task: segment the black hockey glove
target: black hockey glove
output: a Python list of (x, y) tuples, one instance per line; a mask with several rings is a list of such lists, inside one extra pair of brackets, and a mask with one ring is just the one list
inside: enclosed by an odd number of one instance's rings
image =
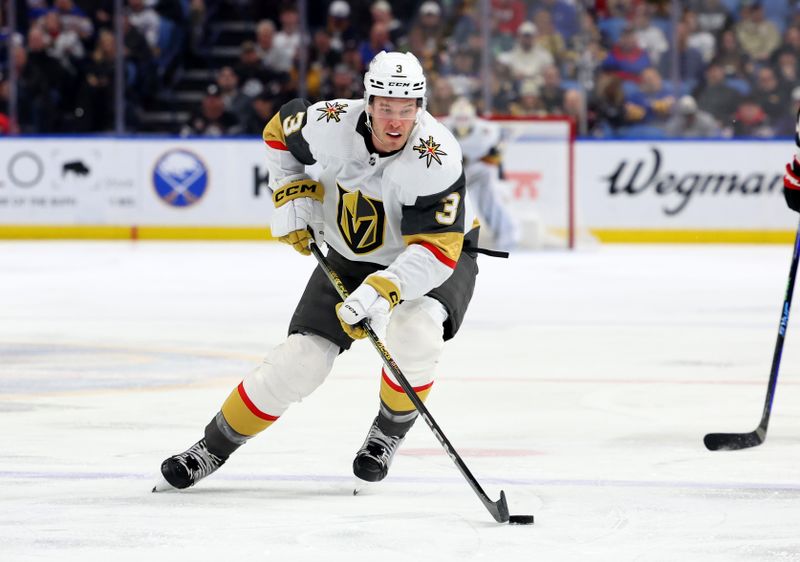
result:
[(786, 166), (786, 173), (784, 177), (784, 185), (783, 192), (787, 205), (796, 212), (800, 212), (800, 172), (800, 164), (795, 160)]
[(796, 212), (800, 212), (800, 162), (797, 160), (800, 155), (800, 112), (798, 112), (795, 138), (795, 142), (797, 147), (797, 154), (786, 167), (786, 173), (784, 177), (784, 186), (783, 193), (788, 207)]

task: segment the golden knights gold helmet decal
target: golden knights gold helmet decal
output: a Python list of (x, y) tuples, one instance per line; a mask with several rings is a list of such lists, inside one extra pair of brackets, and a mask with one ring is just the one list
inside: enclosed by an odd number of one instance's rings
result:
[(339, 198), (337, 216), (337, 222), (339, 230), (350, 249), (357, 254), (364, 254), (374, 251), (384, 244), (384, 235), (385, 217), (383, 203), (379, 200), (366, 197), (358, 190), (351, 192), (346, 190), (337, 184)]

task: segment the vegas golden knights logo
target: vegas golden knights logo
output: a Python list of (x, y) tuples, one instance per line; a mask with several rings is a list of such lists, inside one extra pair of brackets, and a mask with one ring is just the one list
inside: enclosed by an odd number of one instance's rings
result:
[(349, 192), (337, 184), (339, 197), (337, 220), (339, 230), (351, 250), (357, 254), (366, 254), (382, 246), (384, 242), (384, 231), (385, 219), (383, 203), (379, 200), (366, 197), (358, 190)]

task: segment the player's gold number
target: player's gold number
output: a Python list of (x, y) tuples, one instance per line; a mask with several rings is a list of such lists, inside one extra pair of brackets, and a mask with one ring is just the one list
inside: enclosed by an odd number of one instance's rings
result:
[(300, 130), (305, 112), (299, 112), (288, 117), (283, 120), (283, 126), (284, 136), (288, 136)]
[(438, 223), (445, 225), (452, 225), (455, 221), (457, 217), (457, 213), (460, 200), (460, 194), (456, 193), (452, 193), (441, 200), (444, 205), (441, 211), (436, 212), (435, 217)]

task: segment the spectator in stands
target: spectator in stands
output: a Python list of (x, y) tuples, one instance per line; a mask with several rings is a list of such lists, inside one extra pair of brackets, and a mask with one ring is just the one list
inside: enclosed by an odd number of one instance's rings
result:
[[(685, 84), (689, 90), (697, 85), (701, 81), (705, 65), (701, 53), (688, 45), (689, 35), (689, 27), (683, 22), (678, 22), (676, 29), (676, 43), (675, 47), (678, 52), (678, 77)], [(673, 76), (672, 71), (672, 55), (669, 53), (661, 59), (660, 71), (663, 76)]]
[(240, 134), (243, 130), (241, 125), (233, 114), (226, 110), (220, 89), (216, 84), (210, 84), (207, 88), (199, 109), (195, 110), (180, 132), (181, 136), (196, 136), (217, 137)]
[(274, 35), (274, 44), (278, 51), (286, 54), (286, 60), (290, 62), (290, 67), (276, 67), (273, 69), (282, 72), (289, 72), (296, 58), (298, 50), (302, 41), (300, 30), (299, 14), (296, 8), (292, 7), (287, 7), (281, 10), (279, 18), (280, 18), (281, 29)]
[(66, 31), (75, 31), (84, 42), (88, 42), (92, 37), (94, 33), (94, 26), (91, 20), (83, 10), (76, 6), (73, 0), (54, 0), (52, 10), (56, 12), (61, 20), (62, 28)]
[(683, 13), (682, 20), (686, 27), (688, 35), (687, 42), (688, 47), (695, 49), (700, 53), (704, 64), (708, 64), (712, 59), (716, 51), (716, 39), (713, 34), (707, 31), (700, 29), (699, 26), (696, 13), (688, 10)]
[(256, 26), (255, 39), (255, 46), (258, 57), (265, 68), (281, 72), (288, 72), (292, 65), (291, 53), (287, 51), (281, 51), (275, 44), (275, 38), (276, 28), (274, 23), (270, 20), (260, 20)]
[(588, 104), (589, 113), (587, 117), (591, 134), (595, 136), (615, 135), (618, 130), (627, 125), (641, 121), (646, 113), (644, 109), (627, 101), (623, 88), (623, 80), (618, 76), (612, 73), (602, 73), (598, 76), (594, 93)]
[(584, 109), (584, 104), (582, 94), (577, 90), (565, 90), (563, 109), (562, 115), (571, 118), (576, 125), (581, 123), (581, 120)]
[(540, 88), (537, 81), (530, 79), (526, 79), (522, 81), (519, 90), (519, 98), (510, 104), (510, 114), (514, 116), (541, 116), (546, 115), (546, 110), (543, 105), (540, 96)]
[(630, 11), (632, 3), (630, 0), (597, 0), (595, 3), (594, 10), (597, 17), (601, 19), (608, 19), (612, 18), (619, 19), (626, 19)]
[(681, 97), (678, 102), (675, 115), (670, 118), (665, 127), (667, 135), (671, 137), (692, 138), (701, 138), (716, 137), (720, 135), (720, 130), (714, 119), (710, 114), (698, 109), (696, 101), (693, 97), (687, 95)]
[(30, 23), (34, 22), (49, 11), (51, 10), (48, 0), (26, 0), (27, 13), (27, 18)]
[(355, 46), (358, 42), (359, 37), (355, 30), (351, 28), (351, 24), (349, 18), (351, 11), (350, 5), (344, 0), (334, 0), (330, 5), (328, 9), (327, 30), (331, 36), (332, 48), (342, 53), (348, 47)]
[(795, 87), (800, 86), (800, 79), (797, 56), (791, 51), (783, 51), (778, 55), (775, 70), (778, 79), (780, 83), (780, 88), (786, 92), (792, 91)]
[(534, 5), (532, 12), (533, 13), (543, 9), (548, 12), (557, 31), (564, 39), (568, 43), (579, 30), (579, 19), (575, 6), (562, 0), (538, 0)]
[(776, 119), (774, 126), (774, 135), (781, 137), (793, 137), (796, 132), (796, 122), (797, 116), (800, 112), (800, 86), (793, 88), (790, 95), (791, 103), (785, 110), (783, 114)]
[(225, 110), (233, 114), (239, 123), (244, 123), (247, 121), (251, 111), (251, 104), (253, 97), (246, 95), (239, 87), (239, 78), (231, 66), (223, 66), (216, 72), (216, 85), (219, 90), (219, 95), (222, 99)]
[(342, 63), (346, 64), (350, 68), (357, 74), (363, 74), (365, 63), (361, 57), (360, 52), (354, 44), (353, 46), (346, 48), (342, 55)]
[(27, 58), (26, 71), (32, 72), (28, 76), (33, 79), (29, 84), (36, 85), (33, 89), (35, 97), (34, 105), (38, 114), (35, 118), (41, 130), (32, 132), (56, 132), (60, 130), (59, 124), (60, 109), (66, 109), (63, 95), (72, 93), (66, 87), (75, 85), (69, 80), (70, 77), (58, 59), (50, 54), (50, 38), (40, 26), (34, 24), (28, 31), (27, 38)]
[(72, 30), (67, 31), (62, 29), (61, 20), (56, 12), (50, 11), (43, 16), (38, 22), (44, 32), (47, 36), (50, 47), (49, 53), (60, 61), (62, 66), (72, 74), (77, 74), (79, 68), (81, 68), (86, 55), (86, 50), (77, 33)]
[(669, 50), (669, 44), (663, 31), (658, 27), (652, 24), (649, 11), (649, 6), (645, 4), (640, 4), (634, 9), (633, 25), (638, 45), (647, 52), (651, 62), (654, 65), (659, 65), (662, 55)]
[(552, 54), (546, 49), (538, 45), (536, 41), (537, 29), (533, 22), (527, 21), (519, 26), (516, 44), (510, 52), (499, 55), (501, 62), (508, 65), (515, 80), (531, 79), (535, 81), (541, 81), (541, 73), (544, 68), (556, 64)]
[(495, 24), (495, 31), (510, 37), (517, 35), (519, 28), (526, 19), (526, 7), (524, 2), (520, 0), (491, 0), (490, 8), (490, 12)]
[(713, 116), (723, 127), (727, 127), (739, 105), (741, 96), (739, 92), (727, 84), (725, 80), (725, 73), (721, 65), (715, 62), (706, 69), (705, 76), (705, 84), (700, 90), (697, 100), (699, 107)]
[(748, 58), (740, 48), (735, 34), (733, 30), (727, 30), (723, 32), (715, 60), (722, 68), (726, 77), (739, 79), (745, 77), (749, 72), (749, 68), (750, 64)]
[(768, 116), (755, 100), (752, 97), (748, 96), (743, 98), (735, 114), (733, 124), (733, 133), (735, 137), (745, 137), (768, 138), (774, 136), (774, 131), (771, 126)]
[(449, 81), (441, 77), (435, 79), (435, 75), (428, 79), (433, 82), (432, 86), (428, 86), (430, 94), (429, 94), (427, 110), (434, 116), (440, 117), (448, 114), (450, 107), (457, 97), (454, 92), (452, 86)]
[(688, 8), (697, 14), (697, 25), (699, 30), (711, 33), (715, 38), (719, 39), (724, 31), (731, 28), (733, 23), (732, 17), (727, 8), (721, 0), (690, 0)]
[(370, 11), (373, 23), (381, 23), (385, 25), (389, 34), (389, 39), (392, 44), (396, 45), (405, 39), (405, 29), (403, 25), (398, 19), (393, 16), (391, 4), (385, 0), (377, 0), (370, 6)]
[(362, 60), (369, 61), (373, 59), (375, 55), (382, 51), (390, 52), (394, 50), (394, 45), (390, 42), (388, 27), (384, 22), (373, 23), (370, 30), (369, 39), (362, 42), (359, 46), (359, 50)]
[[(131, 110), (131, 104), (150, 103), (156, 94), (158, 87), (158, 78), (155, 54), (143, 34), (131, 24), (128, 18), (124, 16), (123, 23), (123, 38), (126, 67), (129, 71), (126, 78), (126, 103)], [(130, 72), (131, 67), (135, 72)]]
[(320, 96), (321, 89), (324, 83), (328, 81), (333, 68), (337, 66), (342, 60), (342, 54), (332, 48), (330, 35), (326, 29), (320, 28), (314, 32), (312, 45), (308, 59), (308, 73), (306, 79), (306, 84), (309, 97), (317, 100)]
[(320, 96), (323, 99), (356, 99), (362, 96), (362, 87), (359, 79), (361, 75), (347, 65), (342, 63), (334, 67), (333, 71), (328, 81), (322, 85)]
[[(60, 122), (58, 126), (51, 124), (59, 130), (68, 131), (76, 103), (76, 97), (79, 85), (86, 62), (86, 54), (83, 43), (75, 31), (63, 31), (61, 27), (61, 20), (55, 12), (51, 11), (43, 15), (34, 25), (42, 30), (47, 46), (47, 55), (59, 61), (58, 79), (59, 83), (55, 95), (58, 101), (57, 114)], [(56, 132), (54, 128), (43, 132)], [(32, 64), (40, 64), (35, 59)]]
[(785, 31), (782, 44), (773, 54), (773, 58), (777, 61), (783, 53), (790, 53), (794, 55), (796, 61), (800, 62), (800, 28), (796, 26), (789, 26)]
[(159, 38), (159, 30), (161, 23), (161, 18), (153, 8), (146, 6), (144, 0), (128, 0), (128, 5), (127, 16), (130, 23), (133, 26), (144, 36), (153, 53), (158, 54), (159, 50), (158, 40)]
[(114, 129), (114, 82), (116, 58), (116, 42), (113, 33), (105, 28), (99, 31), (97, 43), (86, 70), (85, 80), (81, 88), (76, 113), (80, 121), (80, 129), (85, 132), (99, 132), (110, 131)]
[(595, 20), (588, 11), (582, 11), (578, 17), (579, 32), (573, 37), (573, 41), (578, 41), (580, 45), (593, 42), (602, 43), (603, 38)]
[(479, 77), (479, 53), (475, 53), (466, 46), (457, 49), (452, 57), (452, 64), (441, 75), (451, 83), (455, 95), (459, 97), (463, 96), (472, 99), (478, 96), (481, 87), (481, 83)]
[(765, 19), (763, 9), (760, 2), (755, 2), (749, 6), (742, 9), (741, 14), (741, 20), (736, 26), (736, 33), (739, 43), (746, 54), (754, 61), (766, 61), (781, 43), (781, 36), (775, 24)]
[(252, 100), (249, 113), (243, 127), (243, 134), (254, 135), (261, 136), (266, 123), (270, 120), (275, 113), (277, 109), (274, 102), (274, 98), (266, 92), (262, 92)]
[(781, 88), (774, 71), (768, 67), (762, 67), (757, 73), (757, 79), (753, 91), (753, 97), (755, 101), (764, 111), (772, 124), (776, 123), (785, 113), (788, 102), (788, 91)]
[(566, 58), (566, 44), (563, 38), (554, 26), (549, 12), (540, 9), (534, 16), (534, 21), (537, 31), (537, 45), (547, 50), (553, 57), (557, 64)]
[(441, 7), (436, 2), (429, 0), (422, 3), (418, 11), (418, 16), (414, 24), (410, 27), (408, 35), (408, 50), (416, 55), (427, 74), (438, 71), (443, 56), (446, 52), (446, 43), (441, 15)]
[(658, 126), (663, 126), (672, 114), (675, 98), (671, 87), (664, 84), (660, 74), (655, 68), (649, 68), (642, 71), (639, 92), (630, 96), (629, 102), (641, 107), (645, 112), (642, 122)]
[(540, 91), (540, 99), (543, 107), (546, 113), (552, 115), (557, 115), (563, 113), (564, 109), (564, 103), (565, 91), (561, 84), (561, 78), (559, 70), (556, 66), (552, 65), (544, 68), (543, 73), (543, 82)]
[(491, 107), (486, 108), (482, 99), (477, 100), (473, 100), (480, 109), (480, 113), (485, 114), (494, 114), (501, 115), (508, 114), (510, 110), (510, 105), (517, 97), (516, 83), (513, 78), (511, 70), (509, 66), (496, 59), (492, 67), (493, 71), (490, 78)]
[(622, 80), (638, 82), (642, 71), (652, 65), (648, 53), (640, 47), (636, 37), (634, 28), (627, 24), (622, 31), (619, 39), (608, 54), (601, 66), (602, 70), (613, 74)]
[(290, 77), (287, 73), (263, 66), (254, 42), (245, 40), (241, 45), (239, 62), (234, 67), (234, 72), (238, 76), (241, 89), (252, 97), (265, 89), (273, 93), (277, 92), (289, 98), (292, 87)]
[(480, 36), (482, 21), (479, 11), (481, 7), (475, 2), (462, 2), (458, 7), (458, 9), (452, 31), (451, 40), (454, 44), (458, 45), (466, 43), (470, 37)]
[(583, 12), (579, 18), (580, 31), (573, 36), (568, 46), (568, 58), (561, 64), (562, 77), (573, 80), (584, 80), (593, 75), (598, 67), (607, 58), (607, 53), (602, 44), (602, 36), (593, 19), (589, 13)]

